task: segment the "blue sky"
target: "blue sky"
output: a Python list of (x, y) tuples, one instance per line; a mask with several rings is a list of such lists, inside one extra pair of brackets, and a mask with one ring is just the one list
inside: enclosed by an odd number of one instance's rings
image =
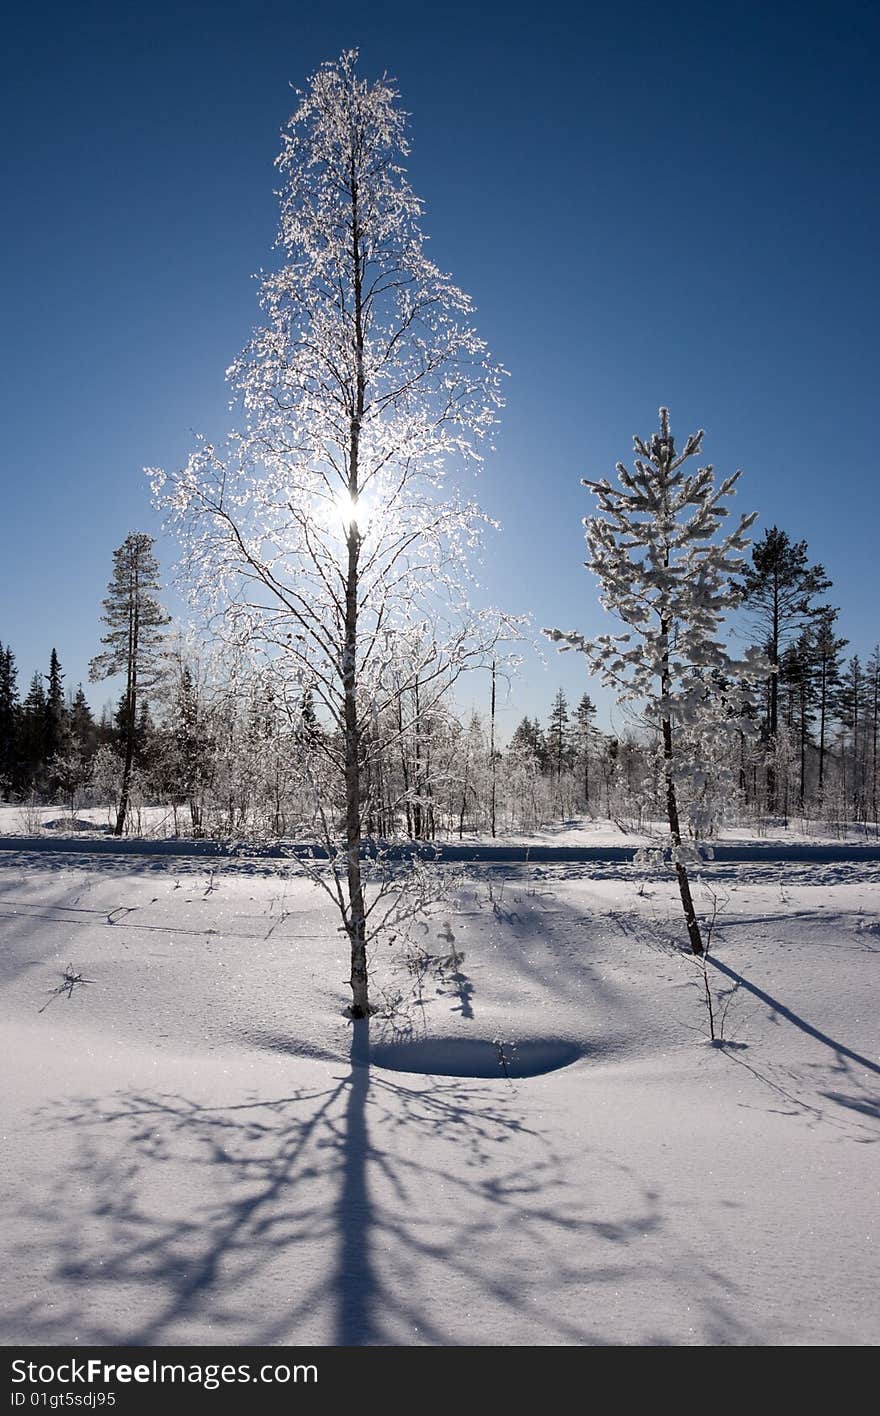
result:
[[(512, 374), (496, 451), (481, 475), (480, 500), (504, 525), (489, 547), (482, 573), (487, 598), (546, 623), (593, 632), (605, 626), (584, 561), (581, 517), (592, 509), (579, 478), (608, 474), (667, 403), (678, 435), (706, 427), (705, 454), (722, 473), (742, 466), (739, 506), (805, 540), (833, 578), (843, 631), (862, 654), (880, 638), (875, 575), (878, 501), (876, 463), (879, 8), (866, 4), (752, 4), (480, 5), (247, 3), (23, 5), (5, 21), (4, 95), (6, 220), (2, 229), (4, 442), (0, 638), (17, 652), (22, 689), (56, 644), (70, 683), (86, 678), (114, 550), (130, 529), (160, 532), (141, 467), (182, 463), (197, 429), (217, 436), (229, 425), (224, 372), (258, 316), (252, 273), (273, 259), (277, 138), (300, 85), (322, 60), (359, 45), (363, 72), (395, 74), (411, 119), (410, 181), (424, 200), (433, 256), (477, 301), (479, 330)], [(526, 712), (545, 715), (557, 685), (609, 702), (586, 678), (584, 661), (546, 649), (546, 668), (530, 655), (505, 713), (508, 729)], [(160, 537), (157, 550), (169, 575), (175, 547)]]

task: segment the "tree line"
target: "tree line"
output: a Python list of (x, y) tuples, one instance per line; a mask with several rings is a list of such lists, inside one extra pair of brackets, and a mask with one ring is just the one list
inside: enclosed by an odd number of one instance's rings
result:
[[(95, 717), (81, 683), (67, 690), (61, 661), (53, 646), (45, 673), (36, 672), (21, 698), (14, 651), (0, 642), (0, 792), (5, 802), (64, 805), (71, 814), (84, 805), (112, 805), (114, 830), (143, 829), (143, 806), (161, 807), (162, 830), (223, 836), (248, 831), (267, 836), (315, 835), (317, 790), (328, 788), (326, 768), (338, 728), (320, 720), (313, 691), (283, 692), (269, 670), (257, 671), (246, 656), (198, 655), (167, 632), (169, 619), (158, 600), (158, 571), (150, 537), (133, 533), (116, 552), (104, 613), (107, 632), (91, 667), (93, 679), (119, 674), (126, 684), (115, 708)], [(431, 839), (533, 831), (583, 815), (614, 819), (625, 830), (638, 830), (662, 814), (662, 793), (650, 733), (636, 715), (622, 732), (601, 731), (589, 692), (572, 707), (560, 688), (544, 721), (524, 716), (505, 745), (498, 743), (493, 672), (484, 709), (463, 721), (451, 690), (422, 703), (417, 672), (381, 722), (372, 717), (364, 734), (364, 831), (369, 837)], [(810, 565), (807, 547), (774, 526), (752, 548), (751, 563), (738, 588), (742, 619), (763, 644), (773, 672), (765, 675), (751, 731), (740, 730), (732, 811), (743, 822), (796, 816), (833, 825), (878, 822), (878, 737), (880, 733), (880, 654), (844, 656), (847, 641), (837, 630), (838, 611), (824, 600), (832, 585), (821, 565)], [(700, 788), (707, 804), (704, 834), (711, 836), (719, 823), (709, 779)]]

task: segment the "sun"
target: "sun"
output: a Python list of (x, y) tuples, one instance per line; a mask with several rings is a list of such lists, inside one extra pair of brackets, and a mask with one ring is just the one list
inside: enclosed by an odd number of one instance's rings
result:
[(341, 489), (334, 498), (334, 507), (336, 512), (341, 518), (346, 534), (353, 528), (363, 534), (366, 526), (367, 516), (367, 510), (362, 500), (353, 496), (348, 489)]

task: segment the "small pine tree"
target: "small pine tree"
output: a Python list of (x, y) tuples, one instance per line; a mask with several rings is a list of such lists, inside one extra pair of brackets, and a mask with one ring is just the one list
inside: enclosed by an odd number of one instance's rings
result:
[(84, 693), (82, 684), (78, 684), (76, 692), (67, 710), (67, 718), (69, 737), (75, 748), (85, 760), (90, 760), (97, 748), (97, 728), (92, 710)]
[[(700, 955), (704, 948), (691, 894), (679, 810), (679, 786), (692, 776), (695, 765), (687, 749), (712, 697), (707, 686), (714, 674), (745, 685), (759, 658), (751, 652), (746, 663), (733, 665), (718, 637), (720, 622), (738, 598), (731, 577), (743, 571), (739, 554), (748, 543), (745, 533), (757, 514), (742, 516), (736, 529), (719, 541), (713, 540), (728, 512), (723, 500), (733, 494), (739, 471), (716, 486), (711, 465), (689, 472), (685, 465), (701, 450), (702, 430), (688, 438), (683, 450), (677, 453), (666, 408), (660, 408), (660, 428), (647, 443), (636, 436), (634, 471), (618, 462), (619, 490), (606, 481), (583, 481), (597, 497), (601, 514), (584, 520), (590, 567), (602, 585), (601, 605), (624, 623), (627, 632), (619, 636), (603, 635), (589, 642), (575, 631), (545, 630), (550, 639), (585, 653), (605, 682), (616, 689), (620, 700), (644, 702), (648, 719), (657, 729), (673, 862), (692, 951)], [(732, 712), (717, 723), (719, 732), (738, 727), (741, 717)]]

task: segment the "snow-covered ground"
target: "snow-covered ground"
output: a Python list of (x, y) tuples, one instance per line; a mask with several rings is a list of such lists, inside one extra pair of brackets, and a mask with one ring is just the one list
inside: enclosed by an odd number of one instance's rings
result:
[[(638, 824), (582, 816), (528, 833), (499, 831), (497, 842), (513, 846), (600, 847), (610, 845), (636, 848), (667, 834), (668, 829), (661, 821)], [(78, 808), (74, 815), (60, 805), (35, 807), (0, 803), (0, 836), (24, 836), (44, 834), (54, 837), (109, 834), (115, 821), (115, 809), (107, 806)], [(719, 841), (793, 844), (878, 843), (877, 827), (855, 823), (833, 829), (823, 823), (792, 817), (785, 826), (780, 819), (764, 825), (726, 825), (719, 834)], [(174, 815), (168, 807), (146, 806), (130, 820), (128, 835), (148, 839), (166, 839), (176, 835)], [(489, 844), (490, 838), (467, 832), (460, 838), (465, 845)], [(178, 811), (177, 826), (182, 837), (187, 834), (189, 818), (186, 810)], [(453, 831), (441, 841), (459, 842), (458, 831)]]
[[(876, 1283), (880, 1106), (877, 987), (880, 940), (880, 864), (716, 865), (706, 874), (720, 905), (708, 975), (724, 1020), (725, 1046), (708, 1043), (701, 972), (685, 952), (671, 883), (619, 864), (469, 867), (448, 905), (416, 930), (423, 968), (387, 944), (374, 959), (376, 988), (390, 1006), (356, 1033), (345, 1017), (346, 946), (322, 892), (283, 862), (0, 853), (0, 938), (5, 1057), (2, 1117), (8, 1204), (3, 1230), (3, 1342), (63, 1344), (873, 1344), (880, 1336)], [(86, 981), (53, 996), (68, 965)]]

